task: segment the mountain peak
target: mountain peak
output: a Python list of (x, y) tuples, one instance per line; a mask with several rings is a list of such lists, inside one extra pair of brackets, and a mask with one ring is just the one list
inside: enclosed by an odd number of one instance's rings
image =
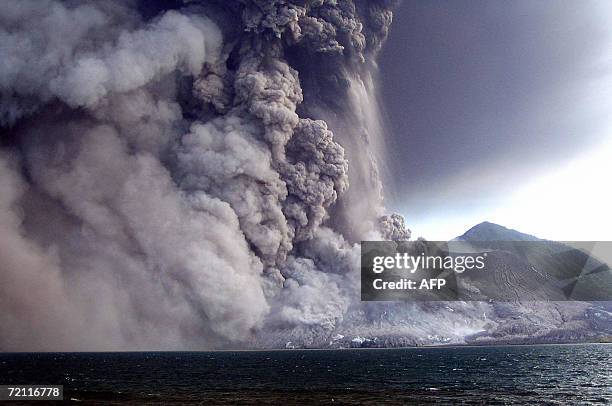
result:
[(457, 237), (458, 240), (471, 241), (534, 241), (539, 240), (537, 237), (514, 230), (488, 221), (483, 222), (478, 224), (471, 228), (459, 237)]

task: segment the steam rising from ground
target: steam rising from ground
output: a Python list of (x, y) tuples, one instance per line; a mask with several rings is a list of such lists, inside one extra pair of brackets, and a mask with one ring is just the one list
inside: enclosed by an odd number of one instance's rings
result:
[(150, 2), (78, 2), (50, 0), (6, 0), (0, 12), (0, 121), (3, 147), (0, 157), (0, 325), (0, 349), (53, 350), (155, 348), (209, 348), (274, 345), (288, 337), (312, 344), (327, 339), (333, 332), (389, 317), (390, 309), (358, 303), (359, 259), (355, 243), (366, 238), (408, 239), (410, 235), (401, 216), (384, 214), (376, 157), (382, 135), (371, 100), (373, 59), (386, 35), (391, 20), (390, 1), (228, 1), (186, 2), (170, 10), (158, 9)]

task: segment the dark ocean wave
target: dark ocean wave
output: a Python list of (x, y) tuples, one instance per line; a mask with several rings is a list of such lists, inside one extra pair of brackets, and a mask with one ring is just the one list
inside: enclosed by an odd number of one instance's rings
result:
[(64, 384), (65, 400), (81, 401), (88, 404), (321, 404), (457, 404), (604, 404), (612, 402), (612, 345), (588, 345), (515, 346), (393, 349), (383, 350), (306, 350), (229, 352), (75, 353), (28, 353), (0, 354), (0, 384)]

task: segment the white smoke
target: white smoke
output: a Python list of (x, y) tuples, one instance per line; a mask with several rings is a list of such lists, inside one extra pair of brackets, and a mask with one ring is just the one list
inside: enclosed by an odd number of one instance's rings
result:
[[(20, 103), (10, 103), (15, 96), (43, 103), (56, 97), (73, 107), (85, 106), (90, 108), (111, 92), (125, 92), (136, 89), (175, 70), (194, 75), (199, 72), (204, 62), (215, 58), (221, 42), (220, 33), (213, 23), (201, 16), (186, 16), (173, 11), (168, 11), (156, 21), (141, 28), (129, 31), (131, 23), (120, 21), (122, 8), (113, 9), (115, 15), (96, 7), (94, 2), (69, 8), (60, 2), (47, 0), (10, 0), (4, 3), (0, 21), (0, 41), (3, 58), (0, 73), (0, 88), (6, 110), (1, 115), (5, 123), (12, 123), (22, 115), (33, 110), (37, 105), (25, 104), (25, 111), (19, 111)], [(127, 24), (127, 30), (121, 29), (121, 24)]]

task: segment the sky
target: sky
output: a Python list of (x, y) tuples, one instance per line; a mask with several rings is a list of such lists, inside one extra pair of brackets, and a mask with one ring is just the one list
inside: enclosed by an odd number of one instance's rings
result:
[(388, 41), (380, 56), (380, 96), (388, 135), (385, 165), (387, 206), (405, 216), (413, 235), (433, 240), (454, 238), (481, 221), (490, 221), (543, 238), (558, 240), (612, 240), (612, 220), (608, 210), (612, 197), (610, 186), (612, 150), (612, 27), (612, 1), (456, 0), (405, 0), (396, 12)]

